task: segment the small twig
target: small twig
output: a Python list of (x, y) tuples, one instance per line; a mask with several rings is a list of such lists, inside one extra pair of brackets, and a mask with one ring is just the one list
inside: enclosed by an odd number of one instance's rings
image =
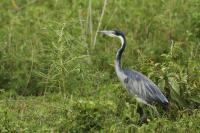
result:
[(171, 44), (170, 51), (171, 57), (173, 57), (173, 53), (174, 41), (175, 40), (171, 39)]
[(91, 38), (90, 42), (92, 43), (93, 41), (93, 35), (92, 37), (93, 33), (92, 30), (93, 32), (92, 27), (93, 29), (92, 17), (92, 7), (91, 0), (89, 2), (89, 30)]
[(31, 42), (31, 65), (30, 70), (27, 81), (25, 88), (26, 90), (28, 88), (31, 78), (33, 70), (34, 62), (34, 55), (33, 46)]
[(93, 50), (95, 48), (97, 35), (101, 25), (104, 14), (106, 8), (107, 2), (107, 0), (104, 0), (104, 4), (103, 7), (100, 18), (97, 29), (95, 35), (93, 43)]

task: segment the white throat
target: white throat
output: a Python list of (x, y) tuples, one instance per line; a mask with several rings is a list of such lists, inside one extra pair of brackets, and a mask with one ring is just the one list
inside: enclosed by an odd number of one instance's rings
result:
[[(121, 67), (118, 61), (115, 61), (115, 70), (117, 74), (118, 77), (123, 84), (123, 81), (126, 77), (126, 75), (122, 72), (120, 67)], [(121, 49), (124, 43), (124, 38), (121, 36), (115, 36), (118, 37), (120, 39), (121, 43)], [(118, 50), (118, 52), (119, 52), (119, 51)]]

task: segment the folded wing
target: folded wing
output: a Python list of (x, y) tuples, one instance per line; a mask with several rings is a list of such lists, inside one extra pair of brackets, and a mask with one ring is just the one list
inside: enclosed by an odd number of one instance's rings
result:
[(168, 100), (167, 99), (162, 93), (156, 85), (149, 79), (144, 75), (136, 71), (128, 70), (124, 70), (124, 72), (127, 77), (124, 81), (124, 84), (125, 86), (128, 90), (130, 94), (134, 95), (138, 98), (142, 100), (143, 100), (148, 103), (157, 102), (165, 106), (168, 104)]

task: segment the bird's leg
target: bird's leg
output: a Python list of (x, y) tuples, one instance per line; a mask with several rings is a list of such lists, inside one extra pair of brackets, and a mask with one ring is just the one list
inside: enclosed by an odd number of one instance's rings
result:
[(142, 125), (144, 123), (148, 123), (147, 118), (147, 117), (144, 110), (143, 109), (139, 103), (137, 106), (137, 111), (140, 115), (140, 119), (139, 124)]

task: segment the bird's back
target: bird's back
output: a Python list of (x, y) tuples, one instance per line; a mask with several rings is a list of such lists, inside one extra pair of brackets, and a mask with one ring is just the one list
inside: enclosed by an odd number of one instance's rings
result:
[(168, 101), (167, 99), (162, 93), (159, 89), (151, 80), (141, 73), (133, 70), (130, 70), (126, 69), (128, 70), (123, 70), (123, 72), (126, 76), (126, 77), (123, 82), (124, 85), (127, 89), (130, 94), (134, 95), (142, 100), (143, 100), (148, 103), (157, 102), (164, 106), (166, 106), (168, 105)]

